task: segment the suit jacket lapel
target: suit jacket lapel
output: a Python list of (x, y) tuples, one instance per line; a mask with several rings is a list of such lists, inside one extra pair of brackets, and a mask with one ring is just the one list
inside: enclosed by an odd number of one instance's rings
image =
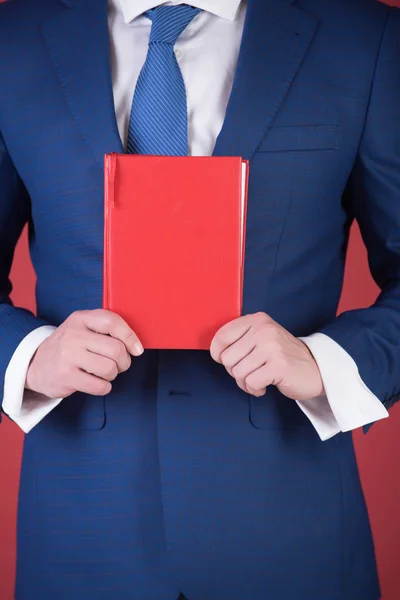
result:
[(110, 44), (108, 32), (107, 9), (107, 0), (100, 0), (83, 2), (82, 0), (63, 0), (67, 7), (60, 5), (60, 11), (42, 26), (42, 32), (54, 65), (55, 72), (68, 104), (84, 137), (89, 145), (98, 163), (103, 167), (103, 155), (108, 152), (125, 152), (118, 130), (114, 105), (111, 75)]
[[(214, 155), (237, 155), (250, 158), (270, 126), (290, 87), (317, 29), (317, 20), (294, 5), (292, 0), (248, 0), (246, 20), (236, 74), (224, 124), (215, 146)], [(80, 0), (62, 0), (65, 6), (41, 27), (61, 87), (82, 134), (87, 141), (98, 163), (103, 167), (103, 155), (108, 152), (125, 152), (118, 130), (114, 105), (111, 74), (110, 45), (107, 16), (107, 0), (86, 1)]]
[(292, 83), (310, 44), (316, 32), (318, 23), (316, 19), (292, 4), (293, 0), (249, 0), (242, 42), (236, 74), (224, 124), (215, 146), (214, 155), (237, 155), (249, 159), (268, 130)]

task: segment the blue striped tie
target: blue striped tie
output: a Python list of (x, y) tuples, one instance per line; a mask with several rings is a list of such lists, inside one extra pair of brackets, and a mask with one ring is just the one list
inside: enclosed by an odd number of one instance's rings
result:
[(152, 22), (152, 26), (147, 57), (138, 79), (133, 99), (129, 125), (127, 148), (127, 153), (179, 156), (188, 155), (188, 125), (186, 92), (182, 74), (174, 53), (174, 46), (180, 35), (200, 10), (187, 5), (160, 6), (144, 13)]

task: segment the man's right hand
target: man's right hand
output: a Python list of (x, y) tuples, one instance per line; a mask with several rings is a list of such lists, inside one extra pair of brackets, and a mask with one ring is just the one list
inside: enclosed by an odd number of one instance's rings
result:
[(78, 311), (73, 313), (40, 345), (32, 359), (27, 374), (25, 388), (52, 398), (64, 398), (76, 392), (102, 396), (108, 394), (112, 388), (111, 382), (122, 372), (128, 370), (131, 364), (131, 355), (138, 356), (143, 353), (143, 348), (137, 336), (120, 316), (108, 310), (98, 309), (90, 311)]

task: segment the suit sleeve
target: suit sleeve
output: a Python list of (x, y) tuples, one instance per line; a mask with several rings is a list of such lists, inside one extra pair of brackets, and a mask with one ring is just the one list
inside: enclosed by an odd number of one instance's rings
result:
[(0, 132), (0, 391), (0, 405), (2, 405), (4, 389), (5, 375), (8, 365), (16, 349), (24, 338), (35, 329), (43, 325), (50, 325), (47, 321), (35, 317), (33, 313), (25, 309), (14, 307), (10, 299), (11, 287), (9, 276), (15, 248), (23, 228), (30, 220), (30, 201), (28, 193), (12, 162)]
[(400, 17), (400, 10), (388, 8), (388, 16), (377, 61), (363, 133), (357, 157), (344, 199), (351, 215), (357, 219), (368, 254), (371, 273), (382, 292), (372, 307), (344, 312), (320, 331), (333, 339), (354, 359), (363, 382), (388, 410), (400, 397)]

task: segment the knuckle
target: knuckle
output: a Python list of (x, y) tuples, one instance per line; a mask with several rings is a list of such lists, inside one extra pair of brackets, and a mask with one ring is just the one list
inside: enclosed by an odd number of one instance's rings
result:
[(106, 367), (105, 371), (105, 375), (108, 380), (113, 380), (117, 377), (118, 373), (118, 371), (117, 367), (115, 363), (111, 361), (108, 361), (111, 363)]
[(142, 345), (138, 337), (135, 333), (130, 330), (124, 335), (123, 341), (124, 343), (125, 350), (127, 353), (127, 350), (132, 351), (136, 354), (137, 353), (139, 348), (142, 348)]
[(225, 325), (216, 333), (212, 341), (212, 347), (213, 347), (217, 350), (219, 350), (223, 348), (226, 344), (226, 340), (227, 336), (226, 332), (228, 331), (228, 327), (229, 326)]
[(128, 344), (133, 344), (137, 342), (138, 341), (138, 337), (137, 336), (133, 331), (130, 330), (126, 333), (125, 340)]
[(107, 327), (111, 327), (115, 323), (116, 319), (116, 315), (110, 311), (103, 309), (95, 309), (91, 311), (91, 315), (98, 321), (103, 325)]
[(280, 333), (278, 328), (273, 325), (267, 324), (265, 324), (265, 327), (263, 333), (268, 339), (270, 343), (278, 343), (280, 339)]
[(76, 311), (72, 313), (65, 319), (64, 323), (66, 324), (75, 322), (78, 319), (80, 315), (80, 311)]
[(244, 383), (246, 387), (248, 390), (253, 389), (253, 385), (251, 375), (248, 376), (244, 378)]
[(256, 316), (257, 322), (261, 324), (266, 324), (270, 323), (270, 319), (267, 314), (261, 311), (260, 311), (258, 312), (257, 312), (255, 316)]
[(246, 376), (244, 382), (246, 387), (249, 391), (249, 392), (253, 394), (257, 392), (258, 392), (259, 388), (257, 384), (252, 375)]
[(97, 308), (90, 311), (91, 315), (95, 316), (96, 317), (101, 317), (110, 313), (104, 309), (100, 308)]
[(110, 393), (112, 389), (112, 384), (109, 382), (105, 382), (103, 389), (102, 395), (106, 395)]
[(238, 379), (242, 377), (243, 375), (242, 368), (240, 364), (240, 363), (233, 366), (232, 366), (231, 370), (232, 376), (236, 379)]
[(119, 360), (124, 357), (125, 353), (126, 355), (126, 350), (124, 345), (121, 341), (111, 338), (110, 337), (108, 341), (109, 345), (109, 350), (111, 358), (115, 360)]
[(273, 359), (278, 360), (282, 355), (283, 350), (281, 345), (278, 339), (274, 338), (273, 339), (269, 338), (268, 341), (264, 341), (264, 348), (265, 350)]
[(104, 326), (111, 328), (114, 322), (111, 313), (101, 313), (100, 315), (99, 313), (99, 318)]
[(252, 387), (246, 386), (249, 394), (253, 395), (251, 396), (259, 397), (260, 394), (259, 394), (258, 390)]
[(123, 371), (127, 371), (130, 367), (132, 363), (132, 359), (130, 355), (127, 352), (126, 354), (126, 358), (124, 358), (123, 363), (122, 365), (121, 363), (121, 370)]
[(112, 389), (112, 384), (109, 382), (104, 382), (104, 383), (100, 392), (101, 395), (106, 395), (110, 393)]
[(218, 356), (218, 355), (215, 342), (213, 341), (210, 347), (210, 354), (213, 360), (217, 360)]
[(220, 330), (214, 337), (211, 343), (210, 348), (210, 354), (214, 360), (223, 364), (223, 357), (225, 345), (223, 335)]
[(220, 328), (215, 334), (212, 341), (212, 344), (216, 344), (219, 343), (220, 339), (221, 339), (222, 333), (223, 328)]
[(222, 365), (227, 368), (232, 368), (233, 366), (231, 357), (230, 357), (228, 351), (227, 353), (226, 351), (221, 353), (220, 358)]
[(85, 315), (87, 311), (81, 310), (77, 310), (79, 311), (74, 311), (66, 320), (65, 322), (71, 324), (75, 324), (81, 320)]
[(105, 395), (109, 393), (111, 391), (112, 387), (111, 383), (107, 381), (103, 380), (98, 380), (93, 383), (93, 393), (96, 395)]
[(123, 336), (124, 342), (124, 343), (131, 344), (135, 343), (136, 339), (137, 339), (135, 334), (131, 331), (128, 331), (124, 332), (124, 338)]

